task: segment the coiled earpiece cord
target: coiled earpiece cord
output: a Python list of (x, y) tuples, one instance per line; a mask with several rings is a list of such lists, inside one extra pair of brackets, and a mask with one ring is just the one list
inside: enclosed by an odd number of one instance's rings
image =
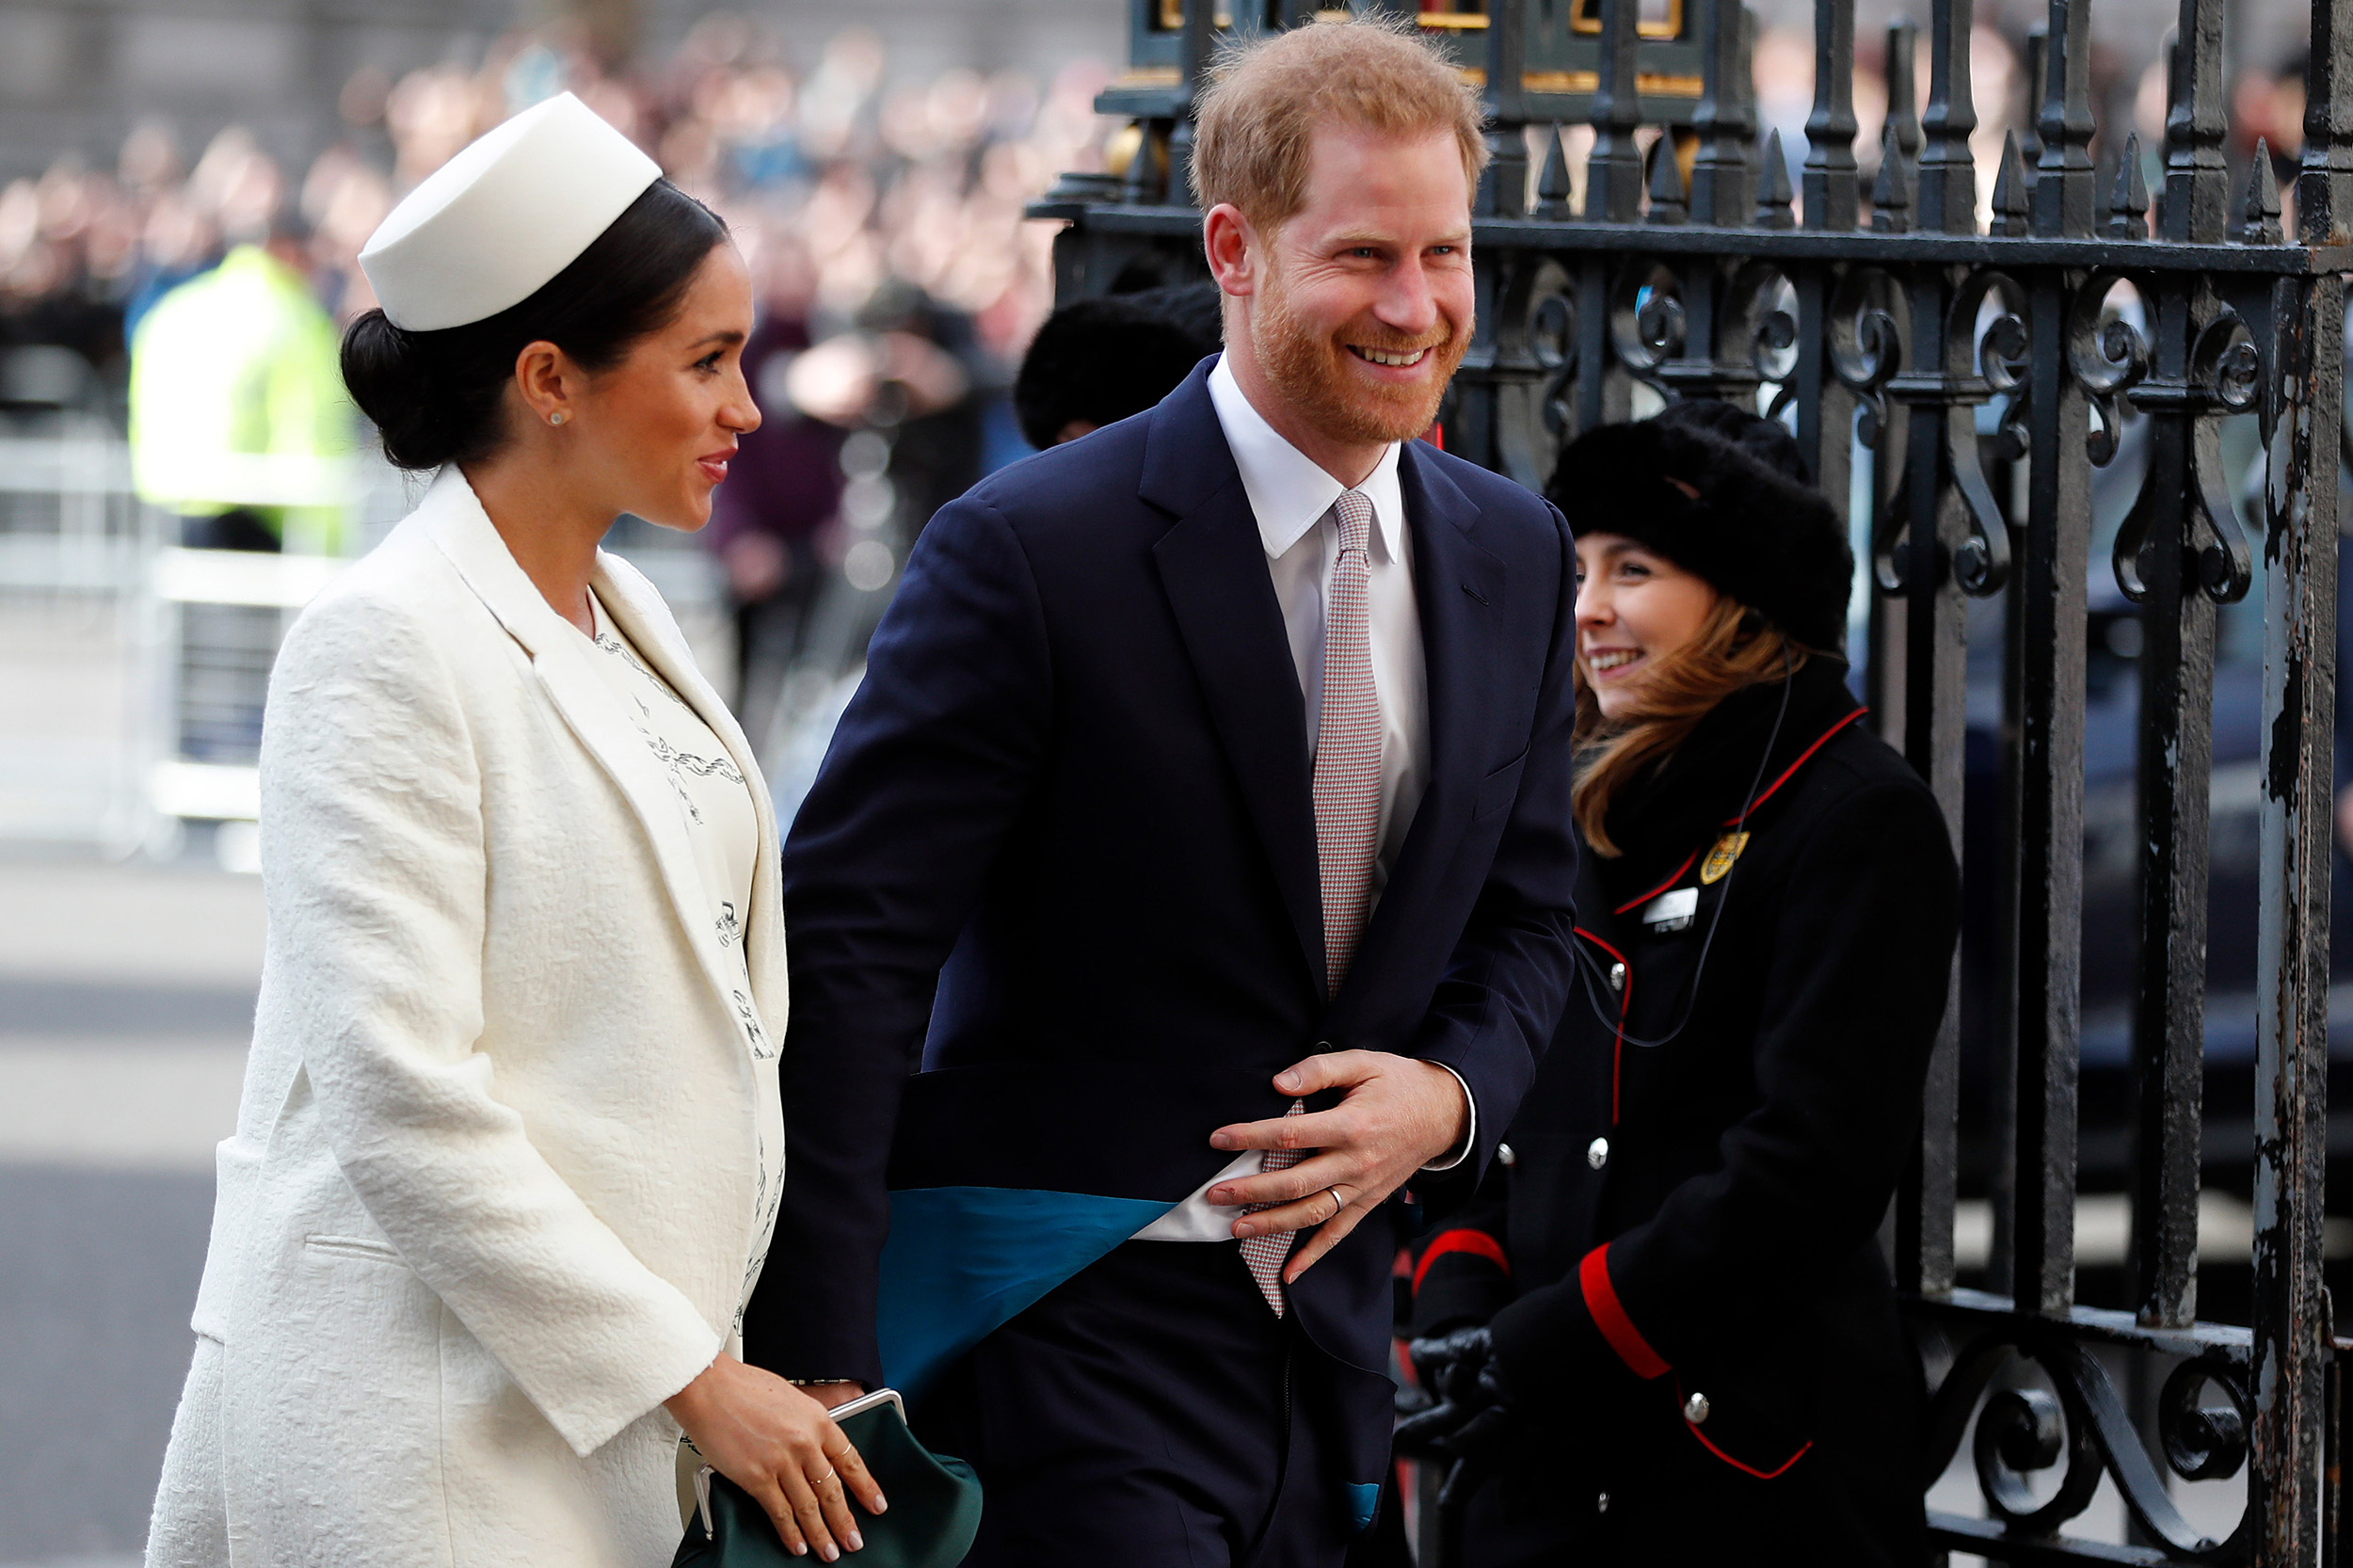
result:
[[(1716, 909), (1712, 913), (1696, 968), (1687, 989), (1682, 1014), (1673, 1029), (1654, 1040), (1621, 1032), (1621, 1023), (1607, 1015), (1594, 989), (1596, 980), (1607, 985), (1607, 976), (1600, 974), (1599, 960), (1573, 937), (1582, 988), (1596, 1019), (1625, 1042), (1643, 1048), (1656, 1048), (1673, 1041), (1682, 1032), (1694, 1013), (1700, 985), (1717, 931), (1728, 902), (1732, 877), (1737, 873), (1738, 856), (1725, 872)], [(1740, 811), (1732, 825), (1735, 833), (1744, 830), (1747, 818), (1756, 803), (1763, 780), (1786, 716), (1795, 665), (1785, 643), (1783, 650), (1785, 672), (1776, 717)]]

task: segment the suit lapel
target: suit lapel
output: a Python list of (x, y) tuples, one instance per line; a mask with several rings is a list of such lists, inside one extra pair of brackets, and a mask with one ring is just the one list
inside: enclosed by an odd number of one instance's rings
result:
[[(616, 784), (650, 842), (668, 899), (706, 977), (731, 1016), (737, 1016), (704, 888), (667, 778), (591, 661), (600, 656), (592, 644), (552, 608), (514, 559), (458, 469), (452, 464), (434, 484), (419, 510), (428, 517), (432, 537), (491, 613), (531, 657), (535, 671), (568, 725)], [(681, 696), (709, 689), (697, 678), (684, 681), (664, 667)], [(667, 655), (655, 636), (638, 642), (649, 659)], [(760, 816), (763, 866), (774, 828), (764, 811)], [(633, 606), (625, 626), (635, 641), (645, 616)], [(727, 730), (713, 727), (734, 752), (741, 736), (730, 722)], [(600, 566), (593, 580), (601, 593), (614, 580)], [(756, 812), (763, 806), (754, 790)]]
[(1257, 525), (1207, 392), (1207, 362), (1153, 412), (1139, 494), (1178, 520), (1152, 548), (1157, 568), (1221, 741), (1267, 855), (1320, 996), (1326, 986), (1321, 904), (1304, 703)]
[(1492, 660), (1506, 588), (1506, 563), (1473, 541), (1478, 509), (1453, 482), (1429, 461), (1419, 442), (1408, 441), (1401, 453), (1400, 486), (1414, 549), (1415, 584), (1423, 641), (1431, 756), (1431, 777), (1336, 1006), (1343, 1006), (1361, 989), (1358, 979), (1385, 972), (1387, 951), (1426, 905), (1436, 878), (1449, 867), (1470, 821), (1473, 798), (1487, 765), (1497, 760)]

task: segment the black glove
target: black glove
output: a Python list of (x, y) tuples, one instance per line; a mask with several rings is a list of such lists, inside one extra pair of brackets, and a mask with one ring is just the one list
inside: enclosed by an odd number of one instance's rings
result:
[(1424, 1388), (1438, 1401), (1434, 1406), (1401, 1422), (1394, 1436), (1397, 1451), (1406, 1457), (1460, 1459), (1480, 1465), (1490, 1464), (1509, 1449), (1517, 1421), (1496, 1372), (1489, 1330), (1484, 1325), (1413, 1341), (1407, 1351)]

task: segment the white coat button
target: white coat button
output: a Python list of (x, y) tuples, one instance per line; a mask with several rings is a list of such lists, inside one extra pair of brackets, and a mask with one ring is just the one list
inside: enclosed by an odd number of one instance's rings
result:
[(1498, 1144), (1497, 1157), (1500, 1163), (1507, 1167), (1514, 1166), (1516, 1162), (1516, 1152), (1507, 1144)]
[(1597, 1137), (1590, 1144), (1586, 1156), (1590, 1167), (1597, 1171), (1602, 1169), (1607, 1164), (1609, 1154), (1609, 1144), (1606, 1137)]
[(1707, 1417), (1710, 1410), (1709, 1402), (1704, 1393), (1693, 1392), (1684, 1405), (1684, 1414), (1688, 1422), (1694, 1425), (1704, 1423)]

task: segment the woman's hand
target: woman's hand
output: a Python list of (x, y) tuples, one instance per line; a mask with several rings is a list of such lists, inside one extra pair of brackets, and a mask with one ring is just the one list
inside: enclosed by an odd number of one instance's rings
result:
[(822, 1561), (837, 1561), (842, 1548), (857, 1552), (863, 1544), (847, 1502), (854, 1496), (870, 1513), (883, 1513), (887, 1501), (854, 1448), (819, 1401), (783, 1379), (722, 1352), (707, 1369), (664, 1403), (708, 1464), (753, 1496), (769, 1512), (787, 1548), (798, 1557), (813, 1547)]

